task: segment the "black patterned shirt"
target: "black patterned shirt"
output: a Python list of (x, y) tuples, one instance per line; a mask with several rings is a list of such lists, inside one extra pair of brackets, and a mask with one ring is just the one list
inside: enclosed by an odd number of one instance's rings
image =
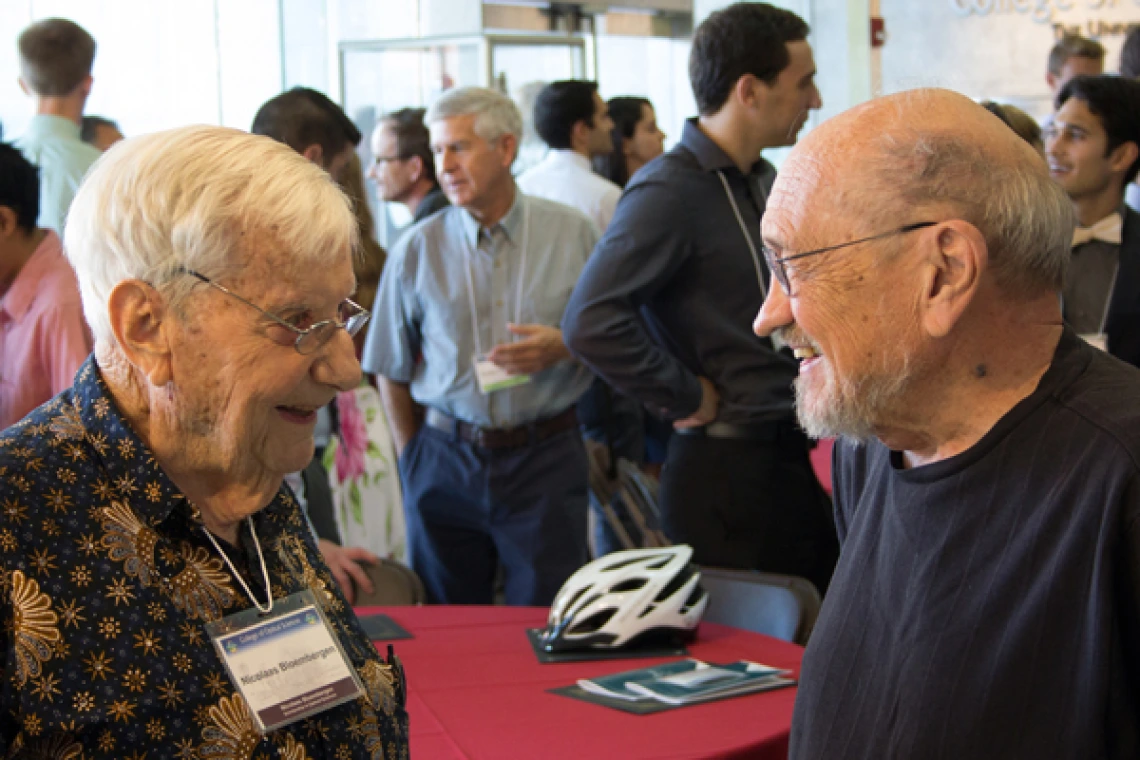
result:
[[(0, 636), (4, 660), (0, 697), (0, 756), (43, 758), (195, 758), (225, 760), (251, 758), (396, 760), (407, 757), (407, 716), (403, 703), (403, 676), (376, 652), (325, 566), (291, 494), (284, 488), (252, 519), (262, 546), (275, 599), (311, 588), (365, 686), (366, 696), (261, 736), (207, 636), (204, 624), (253, 606), (201, 528), (196, 509), (185, 499), (118, 411), (93, 359), (86, 361), (73, 387), (0, 434)], [(260, 565), (244, 525), (242, 548), (221, 543), (255, 595), (265, 591)]]

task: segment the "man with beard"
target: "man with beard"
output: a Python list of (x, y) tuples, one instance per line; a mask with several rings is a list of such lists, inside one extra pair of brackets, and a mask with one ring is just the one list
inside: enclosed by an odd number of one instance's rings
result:
[(810, 435), (845, 435), (835, 457), (836, 519), (842, 550), (830, 590), (805, 655), (790, 744), (790, 758), (1136, 758), (1140, 747), (1140, 372), (1087, 344), (1061, 322), (1060, 298), (1074, 226), (1072, 206), (1031, 147), (975, 103), (949, 91), (929, 90), (874, 100), (827, 122), (793, 150), (776, 181), (763, 222), (763, 239), (774, 282), (755, 325), (758, 335), (780, 334), (802, 361), (796, 387), (798, 417)]

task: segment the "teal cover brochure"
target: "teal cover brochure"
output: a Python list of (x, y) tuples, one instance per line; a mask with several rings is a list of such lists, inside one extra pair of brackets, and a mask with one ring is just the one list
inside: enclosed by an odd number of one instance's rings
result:
[(654, 700), (672, 705), (680, 705), (767, 690), (793, 684), (794, 680), (786, 677), (791, 672), (744, 660), (726, 664), (712, 664), (691, 658), (657, 666), (628, 671), (598, 678), (578, 680), (578, 686), (584, 690), (601, 696), (629, 701)]

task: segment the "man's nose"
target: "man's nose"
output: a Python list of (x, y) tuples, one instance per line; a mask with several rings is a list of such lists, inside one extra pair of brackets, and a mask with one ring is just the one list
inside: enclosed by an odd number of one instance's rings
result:
[(755, 334), (761, 337), (768, 337), (778, 328), (791, 325), (794, 320), (790, 304), (790, 300), (782, 287), (773, 278), (770, 282), (767, 296), (754, 322), (753, 327)]

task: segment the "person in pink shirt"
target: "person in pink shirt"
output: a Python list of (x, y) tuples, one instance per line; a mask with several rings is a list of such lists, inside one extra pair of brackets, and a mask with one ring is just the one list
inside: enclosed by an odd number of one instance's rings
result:
[(39, 210), (39, 171), (10, 145), (0, 143), (0, 429), (8, 428), (38, 406), (72, 385), (74, 375), (91, 350), (91, 337), (83, 315), (77, 282), (72, 268), (63, 255), (59, 237), (53, 231), (35, 226)]

